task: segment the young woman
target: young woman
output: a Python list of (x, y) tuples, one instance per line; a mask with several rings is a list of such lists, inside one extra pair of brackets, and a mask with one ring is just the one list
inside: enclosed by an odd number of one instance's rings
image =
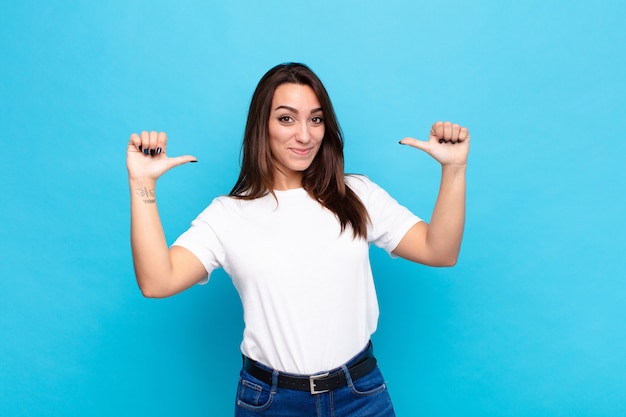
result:
[(393, 416), (393, 408), (369, 340), (377, 326), (378, 307), (368, 255), (370, 242), (397, 256), (431, 266), (451, 266), (457, 262), (464, 225), (466, 164), (470, 137), (467, 129), (456, 124), (438, 122), (433, 125), (427, 142), (405, 137), (399, 142), (425, 151), (442, 165), (441, 187), (430, 224), (423, 222), (365, 176), (344, 174), (343, 137), (328, 95), (319, 78), (305, 65), (292, 63), (275, 66), (260, 81), (252, 98), (244, 136), (242, 168), (238, 180), (229, 195), (216, 198), (192, 223), (191, 227), (168, 248), (156, 205), (156, 181), (166, 170), (197, 159), (192, 156), (168, 157), (166, 133), (146, 132), (131, 135), (126, 153), (131, 193), (131, 240), (137, 282), (146, 297), (169, 297), (207, 279), (214, 269), (223, 267), (232, 279), (243, 302), (245, 327), (241, 348), (244, 359), (236, 401), (236, 416)]

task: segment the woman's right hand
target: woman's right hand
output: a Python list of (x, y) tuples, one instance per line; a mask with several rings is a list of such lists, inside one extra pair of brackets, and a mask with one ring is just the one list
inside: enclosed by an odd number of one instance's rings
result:
[(142, 131), (139, 135), (135, 133), (131, 134), (128, 145), (126, 162), (130, 180), (141, 180), (156, 181), (159, 177), (172, 168), (190, 162), (198, 162), (194, 156), (188, 155), (171, 158), (167, 156), (166, 150), (167, 146), (167, 135), (163, 132), (149, 131)]

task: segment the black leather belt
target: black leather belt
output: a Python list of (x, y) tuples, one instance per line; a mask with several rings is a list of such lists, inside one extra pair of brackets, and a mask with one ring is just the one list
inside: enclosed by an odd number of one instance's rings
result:
[[(295, 390), (308, 391), (312, 394), (317, 394), (326, 392), (347, 385), (346, 377), (342, 369), (329, 373), (325, 373), (307, 376), (302, 376), (280, 373), (278, 375), (278, 387)], [(374, 356), (372, 347), (370, 343), (366, 351), (358, 358), (356, 362), (348, 368), (352, 382), (368, 374), (375, 369), (377, 362)], [(244, 356), (244, 368), (246, 372), (268, 385), (272, 385), (272, 381), (273, 373), (257, 365), (257, 362)]]

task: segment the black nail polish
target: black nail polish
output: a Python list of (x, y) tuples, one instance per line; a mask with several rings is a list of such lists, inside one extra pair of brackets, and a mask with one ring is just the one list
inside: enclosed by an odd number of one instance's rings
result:
[(439, 139), (439, 143), (443, 143), (446, 142), (444, 139)]
[(150, 150), (150, 155), (153, 156), (155, 155), (155, 150), (153, 149)]
[(162, 153), (162, 148), (160, 147), (159, 146), (156, 150), (156, 154), (158, 155)]
[(139, 151), (142, 151), (142, 145), (139, 145), (138, 147)]
[(145, 148), (147, 149), (143, 149), (143, 151), (144, 155), (148, 155), (149, 153), (149, 149)]

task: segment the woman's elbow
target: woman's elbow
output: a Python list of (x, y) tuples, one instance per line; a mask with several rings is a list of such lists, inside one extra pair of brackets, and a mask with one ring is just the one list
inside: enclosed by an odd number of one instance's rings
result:
[(148, 283), (143, 281), (138, 278), (137, 280), (138, 286), (142, 294), (146, 298), (165, 298), (172, 295), (172, 293), (166, 289), (161, 286)]
[(458, 258), (456, 257), (448, 259), (447, 259), (440, 265), (438, 266), (445, 267), (452, 267), (456, 265), (458, 261)]
[(153, 299), (164, 298), (168, 295), (164, 295), (160, 292), (156, 291), (153, 289), (140, 286), (139, 287), (141, 293), (145, 298), (149, 298)]
[(435, 267), (452, 267), (456, 265), (458, 261), (458, 253), (452, 254), (441, 256), (437, 256), (432, 258), (428, 265)]
[(140, 286), (140, 290), (143, 296), (146, 298), (156, 299), (163, 298), (167, 297), (169, 295), (164, 295), (161, 293), (157, 291), (155, 291), (151, 289), (147, 289)]

